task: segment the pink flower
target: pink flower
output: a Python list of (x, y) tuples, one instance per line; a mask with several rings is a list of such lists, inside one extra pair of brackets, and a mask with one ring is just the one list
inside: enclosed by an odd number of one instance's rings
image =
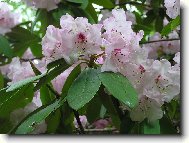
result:
[[(83, 116), (79, 116), (80, 120), (81, 123), (84, 128), (88, 125), (88, 123), (87, 119), (85, 115), (81, 115)], [(78, 124), (76, 119), (74, 117), (74, 124), (76, 128), (78, 128)]]
[(165, 0), (164, 3), (167, 10), (166, 9), (166, 13), (169, 17), (174, 19), (175, 18), (179, 15), (180, 15), (180, 0)]
[(36, 8), (48, 9), (47, 10), (49, 11), (57, 8), (57, 4), (60, 3), (61, 0), (23, 0), (28, 6), (32, 6)]
[[(178, 80), (180, 80), (179, 75), (174, 72), (169, 61), (162, 59), (164, 60), (159, 61), (157, 60), (153, 62), (151, 69), (147, 72), (146, 79), (144, 84), (145, 86), (143, 94), (150, 98), (155, 100), (159, 103), (170, 102), (174, 97), (180, 93), (180, 84), (177, 83), (180, 81), (175, 82), (176, 78)], [(178, 71), (179, 73), (181, 72), (179, 71)]]
[(94, 125), (96, 129), (103, 129), (107, 127), (107, 126), (111, 124), (111, 121), (106, 119), (100, 119), (96, 121), (92, 124)]
[(9, 66), (8, 78), (12, 80), (11, 84), (12, 83), (14, 83), (29, 77), (35, 76), (35, 75), (31, 66), (29, 62), (23, 62), (21, 63), (19, 59), (20, 58), (13, 58), (12, 61)]
[(58, 76), (54, 79), (52, 81), (53, 86), (56, 91), (60, 94), (61, 94), (62, 90), (62, 89), (67, 78), (73, 69), (74, 69), (75, 65), (74, 65), (70, 67)]
[[(173, 41), (168, 41), (156, 42), (148, 44), (143, 45), (143, 48), (148, 51), (148, 58), (153, 59), (157, 59), (158, 57), (158, 52), (162, 52), (166, 54), (174, 54), (180, 51), (180, 40), (175, 40)], [(149, 41), (154, 41), (164, 39), (166, 38), (161, 38), (161, 34), (157, 32), (151, 37), (150, 37)], [(169, 40), (170, 39), (179, 38), (178, 32), (174, 31), (168, 35)]]
[(0, 34), (4, 35), (6, 33), (11, 31), (11, 28), (15, 27), (19, 22), (19, 14), (18, 14), (11, 12), (11, 10), (8, 4), (4, 2), (0, 2)]
[(92, 55), (102, 53), (101, 48), (102, 42), (101, 33), (101, 29), (102, 25), (98, 24), (95, 24), (91, 25), (86, 18), (79, 17), (75, 19), (71, 16), (69, 14), (62, 16), (60, 20), (61, 29), (56, 28), (53, 26), (49, 26), (46, 33), (45, 37), (43, 39), (42, 43), (43, 49), (43, 53), (49, 62), (50, 61), (56, 60), (60, 58), (64, 58), (69, 64), (76, 63), (80, 58), (87, 59)]
[(161, 105), (157, 103), (157, 102), (152, 99), (148, 98), (144, 96), (140, 99), (138, 106), (131, 110), (130, 112), (130, 116), (132, 121), (143, 121), (146, 117), (148, 120), (149, 121), (154, 121), (158, 119), (161, 119), (163, 115), (163, 111), (161, 109)]

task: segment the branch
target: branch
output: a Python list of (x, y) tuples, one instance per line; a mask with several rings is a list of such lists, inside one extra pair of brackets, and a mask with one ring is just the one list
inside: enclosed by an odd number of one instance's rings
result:
[(181, 40), (179, 38), (176, 38), (172, 39), (166, 39), (156, 40), (152, 41), (140, 42), (140, 44), (146, 44), (159, 42), (168, 41), (172, 41)]
[(77, 121), (77, 123), (80, 129), (80, 134), (85, 134), (85, 132), (79, 117), (79, 113), (75, 110), (73, 110), (75, 117)]

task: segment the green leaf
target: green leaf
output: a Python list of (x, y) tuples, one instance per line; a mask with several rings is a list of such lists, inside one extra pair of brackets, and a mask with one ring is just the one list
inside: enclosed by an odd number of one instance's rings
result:
[(72, 134), (75, 128), (75, 126), (73, 124), (74, 118), (73, 109), (70, 108), (67, 102), (65, 102), (65, 103), (61, 108), (62, 113), (61, 120), (59, 127), (57, 131), (57, 133), (64, 134)]
[(82, 3), (86, 0), (67, 0), (65, 1), (76, 3)]
[(34, 77), (30, 77), (23, 80), (17, 82), (10, 85), (6, 91), (7, 92), (13, 91), (22, 87), (25, 85), (26, 85), (40, 79), (41, 78), (47, 74), (45, 73), (46, 74), (42, 74)]
[(1, 90), (4, 86), (4, 78), (2, 74), (1, 73), (0, 71), (0, 88)]
[(42, 73), (36, 68), (34, 64), (30, 61), (30, 64), (34, 73), (36, 74), (34, 75), (41, 75)]
[(123, 117), (122, 117), (121, 121), (120, 130), (120, 134), (126, 134), (131, 133), (131, 132), (135, 125), (135, 122), (132, 121), (128, 115), (129, 115), (127, 111)]
[(163, 118), (161, 118), (159, 122), (160, 122), (161, 135), (162, 134), (177, 134), (177, 131), (173, 125), (173, 124), (167, 117), (163, 116)]
[(155, 28), (157, 32), (161, 32), (163, 28), (163, 18), (159, 16), (156, 18), (155, 24)]
[(43, 85), (40, 89), (40, 97), (42, 104), (42, 105), (46, 105), (52, 102), (55, 98), (55, 96), (52, 96), (50, 91), (49, 90), (46, 85)]
[(0, 36), (0, 54), (4, 54), (5, 56), (9, 57), (9, 58), (13, 56), (13, 50), (11, 48), (9, 43), (7, 39), (1, 35)]
[(142, 129), (143, 134), (160, 134), (160, 129), (159, 120), (157, 120), (153, 122), (149, 122), (146, 120), (145, 120), (142, 125), (142, 127), (143, 131)]
[(92, 123), (96, 120), (100, 118), (100, 113), (102, 104), (98, 96), (96, 95), (88, 104), (86, 112), (86, 116), (89, 123)]
[(50, 71), (46, 73), (46, 75), (42, 77), (34, 88), (34, 91), (38, 91), (36, 90), (40, 89), (41, 85), (42, 87), (43, 85), (48, 83), (63, 72), (68, 68), (69, 68), (69, 65), (65, 64), (67, 65), (59, 65), (54, 68), (50, 70), (48, 70)]
[(170, 33), (177, 28), (180, 24), (180, 16), (178, 16), (170, 22), (165, 26), (161, 32), (161, 35), (164, 36), (168, 35)]
[(43, 56), (42, 51), (42, 45), (34, 43), (31, 43), (29, 47), (30, 47), (31, 51), (32, 52), (34, 56), (38, 57), (42, 57)]
[(107, 110), (104, 106), (105, 105), (101, 105), (100, 114), (100, 118), (104, 118), (106, 114)]
[(11, 112), (16, 109), (18, 108), (22, 108), (26, 106), (26, 105), (32, 101), (34, 93), (33, 90), (33, 84), (29, 84), (31, 85), (25, 86), (21, 89), (17, 90), (16, 92), (12, 92), (8, 93), (0, 94), (0, 117), (5, 117), (9, 116), (10, 112)]
[(71, 72), (67, 78), (62, 89), (61, 97), (63, 97), (67, 96), (67, 93), (74, 80), (76, 79), (81, 72), (81, 69), (80, 64), (76, 66)]
[(47, 69), (49, 70), (57, 66), (62, 65), (68, 65), (66, 62), (63, 58), (56, 60), (52, 62), (47, 65)]
[(91, 17), (92, 17), (96, 24), (97, 22), (98, 24), (98, 19), (97, 12), (96, 12), (94, 7), (93, 7), (92, 3), (88, 5), (86, 9), (85, 9), (87, 13), (89, 13)]
[(119, 115), (112, 101), (111, 96), (107, 95), (104, 91), (104, 87), (103, 89), (104, 86), (101, 86), (99, 92), (98, 92), (100, 96), (99, 96), (100, 98), (102, 103), (107, 110), (107, 111), (109, 114), (111, 118), (113, 123), (118, 130), (120, 127), (121, 122), (119, 116)]
[(73, 83), (68, 91), (67, 100), (69, 104), (73, 109), (77, 110), (84, 106), (87, 103), (92, 99), (98, 90), (101, 84), (101, 83), (98, 76), (99, 71), (95, 69), (85, 69), (76, 79)]
[[(32, 54), (37, 55), (39, 56), (41, 52), (40, 49), (41, 51), (41, 46), (40, 44), (41, 40), (36, 34), (32, 33), (28, 30), (24, 28), (17, 26), (13, 28), (12, 31), (6, 34), (11, 41), (13, 41), (13, 47), (14, 55), (16, 55), (20, 57), (21, 57), (28, 48), (31, 48), (34, 53)], [(38, 50), (40, 51), (37, 51)]]
[(39, 108), (30, 114), (22, 121), (20, 125), (17, 126), (15, 130), (15, 134), (27, 134), (32, 132), (37, 124), (39, 124), (44, 120), (52, 113), (56, 111), (60, 106), (62, 106), (65, 101), (65, 98), (64, 100), (60, 99), (58, 100), (57, 100), (47, 106), (43, 106)]
[(109, 9), (114, 8), (115, 5), (114, 4), (111, 0), (90, 0), (91, 3), (94, 3), (98, 5), (103, 6), (103, 8), (108, 8)]
[(60, 107), (59, 109), (54, 112), (53, 112), (48, 116), (46, 120), (47, 126), (47, 134), (55, 133), (60, 123), (61, 119), (61, 114)]
[(12, 122), (7, 119), (1, 119), (0, 117), (0, 125), (1, 123), (0, 130), (0, 134), (8, 134), (13, 127), (13, 124), (11, 123)]
[(100, 74), (100, 79), (102, 83), (111, 94), (116, 98), (125, 104), (129, 107), (131, 108), (135, 107), (138, 103), (138, 95), (136, 91), (128, 79), (122, 75), (118, 73), (115, 73), (105, 72)]

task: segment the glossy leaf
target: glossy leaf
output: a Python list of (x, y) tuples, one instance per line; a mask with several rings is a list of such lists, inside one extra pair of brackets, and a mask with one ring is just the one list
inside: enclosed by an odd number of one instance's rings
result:
[(25, 79), (17, 82), (10, 85), (6, 91), (8, 92), (13, 91), (22, 87), (25, 85), (26, 85), (35, 81), (38, 80), (44, 76), (46, 75), (44, 74), (42, 74), (40, 75), (28, 78)]
[(86, 116), (89, 123), (92, 123), (96, 120), (100, 118), (100, 113), (102, 104), (98, 96), (96, 95), (88, 104), (86, 112)]
[(16, 127), (15, 132), (15, 134), (26, 134), (30, 133), (34, 130), (35, 126), (35, 125), (39, 124), (44, 120), (52, 113), (56, 111), (60, 106), (62, 106), (65, 100), (60, 99), (58, 100), (57, 100), (47, 106), (43, 106), (38, 109), (32, 113), (27, 116), (21, 123), (21, 124), (17, 126), (19, 127)]
[(26, 106), (26, 105), (32, 101), (34, 94), (33, 90), (33, 86), (31, 83), (30, 85), (23, 87), (23, 88), (13, 92), (8, 93), (0, 94), (0, 117), (7, 117), (10, 113), (11, 112), (16, 109), (18, 108), (22, 108)]
[(7, 39), (1, 35), (0, 36), (0, 54), (3, 54), (8, 57), (12, 57), (13, 55), (13, 50), (11, 48), (9, 43)]
[(160, 129), (159, 120), (154, 121), (152, 122), (148, 122), (146, 119), (143, 123), (142, 128), (143, 126), (142, 130), (143, 128), (142, 133), (145, 134), (160, 134)]
[(170, 33), (177, 28), (180, 24), (180, 16), (178, 16), (170, 22), (168, 22), (170, 23), (166, 25), (161, 32), (161, 35), (164, 36), (168, 35)]
[(76, 66), (71, 72), (67, 78), (62, 89), (61, 97), (63, 97), (67, 96), (68, 91), (73, 82), (78, 76), (81, 72), (81, 69), (80, 64)]
[(68, 91), (67, 100), (69, 104), (73, 109), (77, 110), (84, 106), (87, 103), (92, 99), (98, 90), (101, 84), (100, 79), (99, 81), (98, 73), (99, 71), (95, 69), (85, 69), (76, 79), (73, 83)]
[[(136, 91), (128, 79), (122, 75), (118, 73), (115, 73), (105, 72), (100, 74), (100, 79), (102, 83), (113, 96), (125, 104), (129, 107), (131, 108), (135, 107), (138, 103), (138, 95)], [(112, 83), (113, 81), (113, 85)]]

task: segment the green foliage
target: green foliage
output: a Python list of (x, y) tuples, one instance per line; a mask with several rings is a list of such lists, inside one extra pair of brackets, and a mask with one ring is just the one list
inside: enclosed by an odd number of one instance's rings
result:
[(26, 106), (26, 105), (32, 101), (34, 93), (33, 90), (33, 85), (31, 84), (27, 85), (26, 85), (20, 89), (17, 90), (13, 92), (6, 92), (5, 90), (0, 92), (0, 117), (3, 117), (4, 118), (9, 116), (10, 112), (11, 112), (16, 109), (18, 108), (22, 108)]
[(167, 24), (163, 29), (161, 33), (162, 36), (166, 36), (174, 30), (180, 25), (180, 16), (177, 16), (177, 17)]
[(12, 84), (8, 87), (6, 91), (8, 92), (16, 90), (24, 86), (34, 82), (34, 81), (38, 80), (46, 75), (44, 74), (43, 74), (36, 76), (27, 78), (25, 79)]
[(98, 76), (99, 71), (95, 69), (89, 69), (91, 68), (87, 69), (86, 69), (83, 71), (81, 73), (76, 79), (71, 86), (68, 91), (67, 100), (69, 104), (73, 109), (77, 110), (84, 106), (87, 103), (92, 99), (98, 90), (100, 86), (101, 83)]
[(109, 8), (110, 9), (115, 7), (114, 3), (110, 0), (90, 0), (91, 3), (95, 3), (96, 4), (104, 7), (105, 8)]
[(106, 109), (110, 116), (115, 127), (118, 129), (120, 128), (120, 125), (121, 123), (119, 115), (112, 101), (111, 97), (104, 92), (104, 90), (103, 86), (102, 86), (99, 92), (100, 98), (102, 103)]
[(27, 29), (23, 28), (19, 26), (18, 26), (14, 28), (13, 27), (12, 31), (6, 34), (11, 42), (13, 43), (13, 50), (15, 54), (16, 55), (20, 57), (21, 57), (28, 48), (30, 48), (34, 55), (38, 57), (40, 57), (42, 56), (42, 52), (41, 45), (38, 43), (42, 41), (41, 40), (39, 36), (33, 33), (32, 33)]
[(61, 97), (66, 97), (69, 89), (72, 84), (74, 81), (78, 76), (81, 72), (81, 69), (80, 64), (76, 66), (71, 72), (67, 78), (64, 85), (62, 89), (62, 92)]
[(69, 67), (70, 66), (63, 61), (65, 60), (58, 60), (54, 62), (53, 62), (48, 65), (49, 70), (39, 81), (36, 85), (34, 89), (36, 92), (39, 88), (40, 89), (41, 86), (48, 83), (52, 80), (59, 75)]
[(160, 129), (159, 120), (153, 121), (154, 122), (149, 122), (146, 120), (145, 120), (142, 125), (142, 133), (145, 134), (149, 134), (147, 135), (152, 134), (160, 134)]
[(10, 46), (9, 42), (6, 38), (1, 35), (0, 36), (0, 54), (4, 54), (6, 56), (10, 58), (13, 56), (13, 51)]
[[(116, 73), (113, 73), (105, 72), (100, 74), (100, 79), (102, 83), (113, 96), (125, 104), (129, 107), (131, 108), (135, 107), (138, 103), (138, 95), (136, 91), (127, 78), (120, 74)], [(113, 84), (112, 85), (112, 80), (115, 83)]]
[(52, 113), (56, 111), (60, 106), (62, 106), (65, 101), (66, 100), (58, 99), (60, 100), (56, 100), (52, 103), (48, 105), (44, 106), (41, 107), (34, 112), (30, 114), (22, 121), (20, 125), (17, 126), (19, 127), (16, 127), (14, 133), (17, 134), (27, 134), (32, 132), (37, 124), (39, 124), (45, 119)]
[(0, 88), (1, 90), (4, 86), (4, 78), (2, 74), (1, 73), (0, 71)]
[(99, 96), (96, 95), (88, 104), (86, 112), (86, 116), (89, 123), (93, 123), (95, 121), (100, 118), (100, 113), (102, 105), (101, 100), (100, 102)]

